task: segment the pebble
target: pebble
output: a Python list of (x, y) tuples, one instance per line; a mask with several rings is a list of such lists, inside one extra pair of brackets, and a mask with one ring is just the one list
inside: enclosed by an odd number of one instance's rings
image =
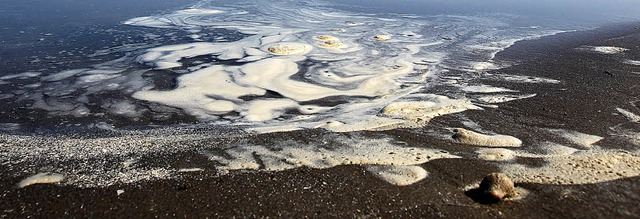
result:
[(480, 188), (484, 193), (487, 197), (503, 200), (503, 199), (516, 196), (516, 192), (515, 187), (513, 181), (509, 177), (504, 174), (500, 173), (491, 173), (484, 177), (480, 184)]

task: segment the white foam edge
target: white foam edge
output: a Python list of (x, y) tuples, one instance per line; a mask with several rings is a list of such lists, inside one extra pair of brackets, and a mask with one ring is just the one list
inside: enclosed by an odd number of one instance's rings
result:
[(207, 154), (209, 159), (221, 164), (223, 166), (217, 166), (218, 170), (227, 171), (249, 169), (271, 171), (281, 171), (300, 167), (304, 166), (308, 167), (321, 169), (333, 167), (340, 165), (380, 165), (409, 166), (421, 164), (435, 159), (452, 158), (459, 158), (459, 157), (448, 153), (444, 153), (440, 150), (435, 149), (400, 146), (383, 139), (361, 139), (359, 140), (347, 139), (345, 141), (349, 142), (349, 146), (332, 149), (328, 149), (312, 145), (289, 145), (284, 141), (277, 151), (258, 145), (249, 145), (238, 147), (229, 148), (224, 151), (228, 156), (220, 156), (213, 154)]
[(637, 123), (640, 122), (640, 116), (629, 111), (621, 108), (617, 108), (615, 109), (629, 120), (629, 121)]
[(515, 137), (507, 135), (499, 135), (501, 134), (492, 135), (484, 134), (462, 128), (456, 128), (452, 130), (455, 132), (453, 140), (461, 143), (466, 144), (488, 147), (519, 147), (522, 145), (522, 141)]
[(595, 52), (603, 54), (617, 54), (622, 53), (628, 51), (628, 49), (626, 48), (611, 46), (584, 46), (582, 47), (578, 47), (581, 49), (586, 49), (586, 50)]
[(56, 183), (60, 182), (66, 178), (61, 174), (53, 173), (39, 173), (32, 176), (26, 178), (20, 181), (17, 185), (19, 188), (23, 188), (31, 185), (38, 184), (47, 184)]
[(537, 168), (515, 163), (503, 163), (499, 166), (502, 172), (508, 175), (516, 182), (571, 185), (580, 184), (591, 184), (638, 176), (640, 175), (640, 153), (627, 151), (615, 150), (589, 150), (587, 151), (579, 151), (571, 155), (563, 156), (556, 156), (544, 158), (545, 164), (544, 166)]
[(624, 63), (627, 64), (631, 65), (640, 66), (640, 61), (636, 60), (625, 60)]
[(382, 180), (395, 185), (401, 186), (405, 186), (413, 184), (422, 180), (427, 177), (429, 173), (423, 168), (419, 166), (391, 166), (376, 165), (372, 166), (367, 166), (366, 169)]
[(477, 99), (482, 102), (491, 104), (500, 103), (510, 102), (512, 101), (531, 98), (536, 96), (536, 94), (525, 94), (521, 95), (505, 94), (498, 94), (496, 95), (486, 95), (478, 97)]
[(179, 169), (178, 172), (180, 173), (195, 172), (200, 172), (205, 170), (201, 168), (181, 168), (183, 169)]
[(580, 146), (585, 149), (596, 149), (599, 147), (598, 146), (594, 144), (603, 139), (603, 137), (598, 136), (579, 132), (575, 131), (559, 129), (547, 129), (547, 131), (560, 136), (564, 138), (570, 142), (576, 145)]
[(473, 93), (490, 93), (509, 92), (517, 92), (517, 91), (505, 88), (500, 87), (496, 87), (487, 85), (474, 85), (470, 86), (466, 86), (462, 87), (462, 90), (466, 92)]

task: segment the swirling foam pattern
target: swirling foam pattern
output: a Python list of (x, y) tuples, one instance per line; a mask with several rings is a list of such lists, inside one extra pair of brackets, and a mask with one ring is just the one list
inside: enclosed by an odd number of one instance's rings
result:
[[(33, 100), (32, 108), (43, 109), (54, 115), (70, 115), (80, 117), (105, 113), (137, 119), (144, 116), (162, 117), (166, 111), (174, 112), (173, 107), (201, 120), (248, 125), (250, 130), (262, 132), (281, 131), (320, 127), (336, 131), (375, 130), (420, 126), (434, 116), (477, 108), (465, 99), (449, 98), (456, 93), (465, 93), (465, 84), (453, 86), (454, 93), (423, 95), (426, 89), (443, 81), (435, 76), (453, 69), (469, 72), (498, 68), (499, 64), (492, 62), (494, 54), (521, 39), (555, 33), (541, 28), (511, 28), (506, 18), (459, 16), (413, 16), (397, 14), (361, 14), (338, 10), (327, 2), (317, 1), (296, 2), (248, 0), (230, 2), (202, 1), (189, 8), (161, 15), (139, 17), (124, 21), (126, 25), (182, 31), (192, 38), (189, 42), (171, 45), (156, 45), (116, 48), (110, 52), (129, 52), (124, 57), (84, 68), (45, 74), (39, 78), (41, 82), (21, 87), (26, 90), (18, 99)], [(409, 113), (426, 112), (433, 116), (398, 115), (390, 116), (380, 113), (382, 109), (395, 102), (403, 102)], [(175, 73), (175, 84), (168, 88), (159, 87), (154, 82), (156, 73), (168, 71)], [(203, 41), (201, 33), (227, 31), (240, 40), (215, 39)], [(114, 98), (114, 92), (133, 98)], [(95, 105), (102, 107), (102, 112), (96, 112)], [(170, 108), (153, 107), (154, 103)]]
[[(35, 83), (15, 86), (17, 90), (0, 94), (0, 98), (29, 102), (28, 108), (44, 110), (53, 116), (100, 116), (105, 113), (137, 119), (145, 117), (163, 118), (165, 112), (180, 112), (208, 122), (239, 125), (246, 130), (261, 132), (285, 131), (309, 128), (323, 128), (338, 132), (387, 129), (421, 126), (435, 116), (477, 109), (465, 95), (477, 102), (491, 104), (532, 97), (536, 94), (518, 94), (515, 90), (468, 83), (475, 73), (504, 67), (493, 59), (496, 53), (520, 40), (556, 33), (543, 27), (514, 27), (509, 16), (480, 15), (476, 16), (426, 16), (395, 14), (366, 14), (343, 11), (324, 1), (243, 0), (237, 1), (205, 1), (188, 8), (170, 13), (129, 19), (123, 23), (146, 30), (164, 30), (166, 36), (177, 38), (180, 34), (188, 36), (186, 42), (170, 44), (153, 41), (161, 36), (150, 33), (145, 35), (149, 42), (106, 49), (91, 56), (103, 58), (118, 53), (126, 53), (122, 57), (97, 64), (55, 72), (33, 71), (0, 77), (0, 85), (17, 80), (34, 79)], [(460, 158), (440, 150), (402, 145), (389, 139), (339, 138), (332, 132), (316, 143), (280, 142), (275, 145), (232, 144), (220, 149), (226, 156), (204, 153), (207, 158), (217, 162), (217, 170), (260, 169), (278, 171), (304, 166), (324, 168), (347, 164), (383, 165), (368, 167), (382, 179), (398, 185), (407, 185), (418, 181), (429, 174), (418, 165), (433, 159)], [(133, 135), (120, 138), (90, 139), (44, 139), (2, 134), (3, 141), (21, 145), (1, 149), (2, 157), (40, 158), (55, 154), (61, 162), (81, 156), (88, 161), (110, 155), (143, 153), (150, 150), (169, 150), (173, 147), (189, 147), (181, 141), (207, 138), (212, 134), (178, 135), (161, 133), (148, 136)], [(629, 164), (638, 162), (638, 154), (625, 155), (599, 149), (595, 144), (601, 137), (559, 130), (551, 130), (579, 148), (551, 145), (544, 155), (532, 154), (522, 149), (478, 149), (476, 158), (498, 162), (509, 162), (518, 157), (544, 158), (551, 164), (544, 170), (506, 163), (501, 168), (519, 181), (529, 181), (542, 171), (560, 179), (546, 183), (594, 183), (594, 179), (566, 175), (566, 170), (575, 170), (566, 161), (594, 164), (594, 157), (607, 157), (610, 166), (581, 169), (580, 176), (605, 168), (609, 171), (622, 160)], [(168, 176), (170, 171), (133, 169), (125, 180), (117, 169), (106, 174), (98, 167), (83, 165), (93, 175), (107, 181), (86, 183), (92, 185), (110, 185), (115, 180), (131, 181)], [(522, 83), (561, 83), (551, 79), (503, 75), (495, 75), (507, 81)], [(632, 165), (619, 174), (612, 171), (600, 181), (639, 175)], [(509, 139), (507, 146), (520, 146), (521, 141), (511, 136), (475, 133), (475, 137)], [(20, 123), (2, 123), (0, 130), (11, 131), (20, 129)], [(86, 177), (69, 174), (68, 181), (84, 185)], [(230, 34), (211, 38), (202, 37), (211, 32)], [(446, 93), (439, 93), (430, 87), (447, 86)], [(60, 172), (71, 173), (85, 172), (62, 167)], [(619, 109), (627, 117), (635, 119), (635, 114)], [(637, 132), (627, 134), (637, 143)], [(493, 146), (482, 143), (471, 147)]]
[[(476, 56), (484, 58), (474, 61), (459, 60), (454, 68), (472, 68), (491, 59), (495, 53), (527, 34), (532, 35), (541, 34), (540, 30), (519, 33), (499, 30), (506, 25), (501, 21), (484, 18), (443, 16), (425, 18), (394, 15), (353, 14), (328, 8), (323, 2), (245, 1), (209, 7), (210, 2), (202, 2), (193, 8), (159, 16), (140, 17), (128, 20), (124, 24), (158, 28), (176, 28), (197, 32), (203, 29), (217, 28), (234, 29), (249, 36), (238, 41), (221, 43), (203, 42), (164, 46), (150, 49), (138, 57), (137, 61), (162, 69), (181, 67), (183, 59), (208, 55), (212, 55), (222, 60), (235, 60), (239, 65), (214, 65), (180, 76), (176, 89), (160, 91), (147, 87), (132, 94), (137, 99), (181, 108), (190, 114), (203, 119), (214, 119), (237, 112), (242, 118), (238, 121), (255, 122), (271, 121), (270, 128), (254, 128), (259, 131), (278, 131), (305, 128), (321, 127), (337, 131), (346, 131), (414, 126), (414, 122), (377, 115), (383, 107), (399, 99), (414, 98), (415, 107), (425, 106), (424, 102), (444, 105), (458, 110), (444, 110), (441, 114), (475, 108), (468, 101), (452, 100), (444, 104), (441, 96), (411, 96), (428, 85), (431, 77), (446, 68), (445, 63), (452, 63), (446, 51), (467, 51), (471, 48)], [(295, 111), (299, 115), (284, 121), (273, 121), (289, 111)], [(489, 44), (489, 37), (507, 37)], [(331, 104), (331, 99), (343, 100), (338, 104)], [(460, 36), (460, 40), (441, 36)], [(267, 93), (278, 94), (267, 97)]]

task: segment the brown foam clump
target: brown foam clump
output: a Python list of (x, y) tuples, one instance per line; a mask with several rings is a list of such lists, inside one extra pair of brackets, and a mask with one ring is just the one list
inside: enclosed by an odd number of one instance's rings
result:
[(338, 40), (339, 39), (333, 36), (327, 35), (322, 35), (320, 36), (315, 37), (319, 40), (324, 41), (334, 40)]
[(276, 43), (266, 47), (266, 50), (272, 54), (277, 55), (300, 55), (305, 54), (311, 51), (312, 47), (309, 45), (302, 43), (287, 42), (283, 42), (281, 43)]
[(344, 44), (337, 38), (333, 36), (327, 35), (323, 35), (321, 36), (317, 36), (316, 38), (319, 42), (318, 41), (317, 46), (322, 48), (329, 49), (335, 49), (344, 47)]
[(488, 135), (479, 133), (461, 128), (457, 128), (453, 130), (455, 134), (451, 137), (461, 143), (481, 146), (492, 147), (519, 147), (522, 145), (522, 141), (512, 136), (504, 135)]
[(614, 151), (581, 151), (572, 155), (566, 156), (551, 156), (544, 159), (547, 163), (544, 167), (536, 168), (519, 164), (506, 164), (501, 168), (503, 172), (507, 173), (517, 182), (539, 183), (552, 184), (583, 184), (604, 182), (623, 178), (632, 177), (640, 175), (640, 152)]
[(324, 48), (339, 48), (343, 46), (343, 44), (339, 41), (324, 41), (320, 43), (319, 42), (318, 46)]
[(379, 178), (389, 183), (400, 186), (404, 186), (413, 184), (427, 177), (428, 173), (426, 170), (419, 166), (368, 166), (367, 170), (375, 174)]
[(20, 188), (22, 188), (35, 184), (45, 184), (56, 183), (60, 182), (64, 180), (64, 176), (60, 174), (44, 173), (40, 173), (26, 178), (19, 182), (17, 186)]

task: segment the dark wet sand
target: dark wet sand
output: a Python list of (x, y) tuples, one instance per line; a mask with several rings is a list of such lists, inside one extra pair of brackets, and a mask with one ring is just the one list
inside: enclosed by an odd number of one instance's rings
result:
[[(640, 176), (598, 184), (564, 186), (540, 184), (516, 184), (530, 192), (524, 199), (493, 204), (481, 204), (465, 194), (464, 187), (477, 182), (485, 175), (498, 169), (490, 162), (466, 159), (448, 159), (428, 162), (422, 165), (430, 174), (426, 179), (409, 186), (400, 187), (383, 182), (359, 166), (342, 166), (321, 170), (302, 168), (279, 172), (235, 172), (219, 177), (208, 176), (208, 171), (184, 174), (178, 179), (152, 181), (93, 189), (83, 189), (70, 186), (50, 185), (35, 185), (20, 189), (14, 187), (20, 179), (5, 171), (0, 171), (2, 192), (0, 217), (16, 218), (33, 217), (143, 217), (280, 217), (291, 218), (312, 217), (319, 218), (402, 217), (425, 218), (437, 217), (478, 218), (640, 218)], [(625, 122), (626, 118), (614, 114), (616, 107), (633, 110), (637, 115), (640, 111), (628, 103), (640, 99), (639, 80), (640, 66), (623, 65), (620, 60), (629, 59), (640, 60), (640, 31), (637, 24), (623, 24), (591, 31), (569, 33), (519, 43), (497, 55), (500, 60), (528, 60), (522, 64), (493, 72), (546, 77), (561, 80), (562, 84), (523, 84), (484, 80), (480, 82), (539, 95), (529, 99), (499, 104), (500, 108), (466, 112), (437, 118), (424, 128), (387, 131), (382, 133), (416, 146), (436, 145), (440, 148), (459, 153), (473, 153), (467, 147), (449, 141), (436, 139), (425, 133), (442, 131), (440, 127), (457, 127), (461, 118), (472, 120), (487, 129), (506, 134), (518, 134), (526, 145), (541, 139), (554, 138), (535, 131), (541, 128), (555, 128), (571, 130), (609, 137), (609, 127)], [(141, 162), (149, 165), (178, 167), (197, 166), (206, 170), (213, 168), (212, 164), (195, 151), (176, 154), (168, 153), (144, 158)], [(631, 49), (624, 54), (606, 55), (575, 50), (582, 45), (613, 45)], [(605, 148), (634, 148), (630, 144), (620, 139), (607, 137), (598, 144)], [(300, 131), (288, 133), (264, 135), (275, 138), (311, 138), (316, 131)], [(529, 165), (539, 165), (533, 159)], [(117, 190), (125, 191), (117, 196)]]

